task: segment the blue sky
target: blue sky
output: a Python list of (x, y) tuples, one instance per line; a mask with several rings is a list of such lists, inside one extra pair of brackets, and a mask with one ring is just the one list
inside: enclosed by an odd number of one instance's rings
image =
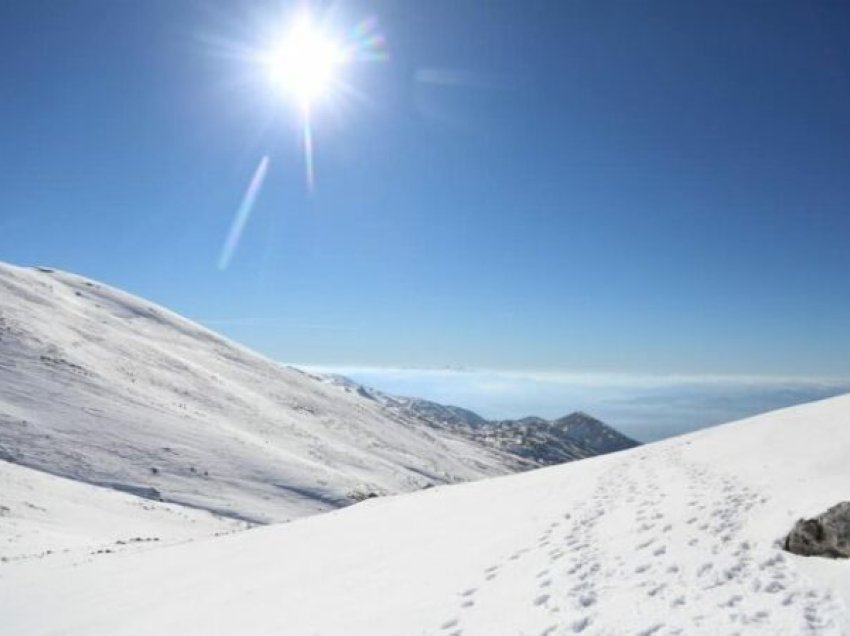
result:
[[(435, 367), (639, 374), (850, 377), (850, 296), (846, 292), (850, 260), (850, 10), (836, 3), (476, 1), (458, 0), (349, 2), (314, 5), (341, 33), (363, 18), (376, 15), (387, 40), (388, 62), (360, 65), (346, 78), (364, 98), (337, 98), (315, 114), (317, 188), (311, 196), (305, 189), (298, 126), (257, 68), (234, 51), (260, 46), (293, 8), (288, 3), (186, 0), (42, 2), (11, 0), (0, 4), (0, 259), (19, 264), (46, 264), (91, 276), (155, 300), (283, 361), (326, 366)], [(218, 271), (218, 256), (247, 183), (263, 155), (270, 156), (268, 176), (229, 269)]]

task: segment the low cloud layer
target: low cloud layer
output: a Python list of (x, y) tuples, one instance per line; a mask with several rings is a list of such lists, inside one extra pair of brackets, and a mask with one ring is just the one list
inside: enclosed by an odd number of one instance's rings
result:
[(499, 419), (535, 415), (552, 418), (577, 410), (586, 411), (641, 441), (650, 441), (780, 408), (850, 392), (850, 380), (707, 376), (654, 376), (493, 371), (396, 369), (357, 367), (312, 368), (316, 371), (343, 374), (358, 382), (393, 394), (419, 397), (471, 409), (488, 418)]

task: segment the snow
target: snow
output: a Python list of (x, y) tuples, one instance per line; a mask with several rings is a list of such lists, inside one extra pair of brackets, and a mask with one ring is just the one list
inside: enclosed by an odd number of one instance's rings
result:
[(258, 522), (283, 521), (347, 505), (366, 493), (396, 493), (511, 472), (519, 459), (465, 440), (449, 432), (430, 429), (418, 419), (389, 411), (372, 400), (291, 368), (283, 367), (153, 303), (76, 275), (51, 270), (22, 268), (0, 263), (0, 458), (92, 484), (102, 484), (244, 519)]
[(596, 634), (849, 634), (850, 571), (847, 563), (795, 557), (781, 551), (779, 541), (798, 517), (814, 515), (847, 496), (847, 457), (850, 452), (850, 395), (767, 414), (635, 449), (525, 473), (372, 500), (326, 514), (132, 554), (103, 554), (77, 566), (42, 558), (0, 567), (0, 612), (6, 634), (337, 634), (466, 636)]
[(248, 523), (218, 517), (208, 512), (149, 500), (113, 490), (63, 478), (6, 462), (0, 462), (0, 563), (16, 564), (35, 559), (46, 559), (68, 563), (90, 560), (92, 555), (142, 549), (245, 529)]

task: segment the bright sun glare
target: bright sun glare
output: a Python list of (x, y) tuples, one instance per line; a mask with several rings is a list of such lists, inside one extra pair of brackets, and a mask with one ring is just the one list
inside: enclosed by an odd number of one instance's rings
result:
[(339, 68), (346, 63), (348, 56), (346, 49), (325, 33), (307, 16), (300, 16), (267, 57), (266, 64), (271, 82), (285, 94), (296, 102), (303, 111), (308, 112), (315, 102), (329, 93), (335, 82)]
[[(345, 40), (337, 39), (315, 22), (309, 14), (303, 12), (291, 22), (289, 28), (269, 47), (251, 54), (251, 62), (261, 64), (271, 85), (285, 98), (292, 101), (298, 108), (307, 190), (313, 192), (315, 188), (315, 168), (312, 120), (314, 104), (330, 96), (334, 89), (346, 86), (341, 75), (344, 66), (350, 63), (366, 61), (381, 61), (386, 59), (385, 40), (375, 17), (363, 19), (350, 30)], [(270, 155), (264, 155), (258, 164), (238, 208), (219, 258), (219, 269), (227, 269), (237, 247), (268, 173), (271, 160)]]

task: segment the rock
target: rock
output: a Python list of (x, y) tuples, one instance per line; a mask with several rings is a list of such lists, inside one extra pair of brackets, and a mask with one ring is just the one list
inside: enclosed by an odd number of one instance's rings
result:
[(367, 490), (355, 490), (348, 493), (348, 497), (351, 501), (355, 502), (359, 502), (374, 498), (381, 496), (378, 492)]
[(786, 551), (803, 556), (822, 556), (832, 558), (850, 558), (850, 502), (843, 502), (836, 505), (814, 519), (800, 519), (785, 539), (784, 547)]

